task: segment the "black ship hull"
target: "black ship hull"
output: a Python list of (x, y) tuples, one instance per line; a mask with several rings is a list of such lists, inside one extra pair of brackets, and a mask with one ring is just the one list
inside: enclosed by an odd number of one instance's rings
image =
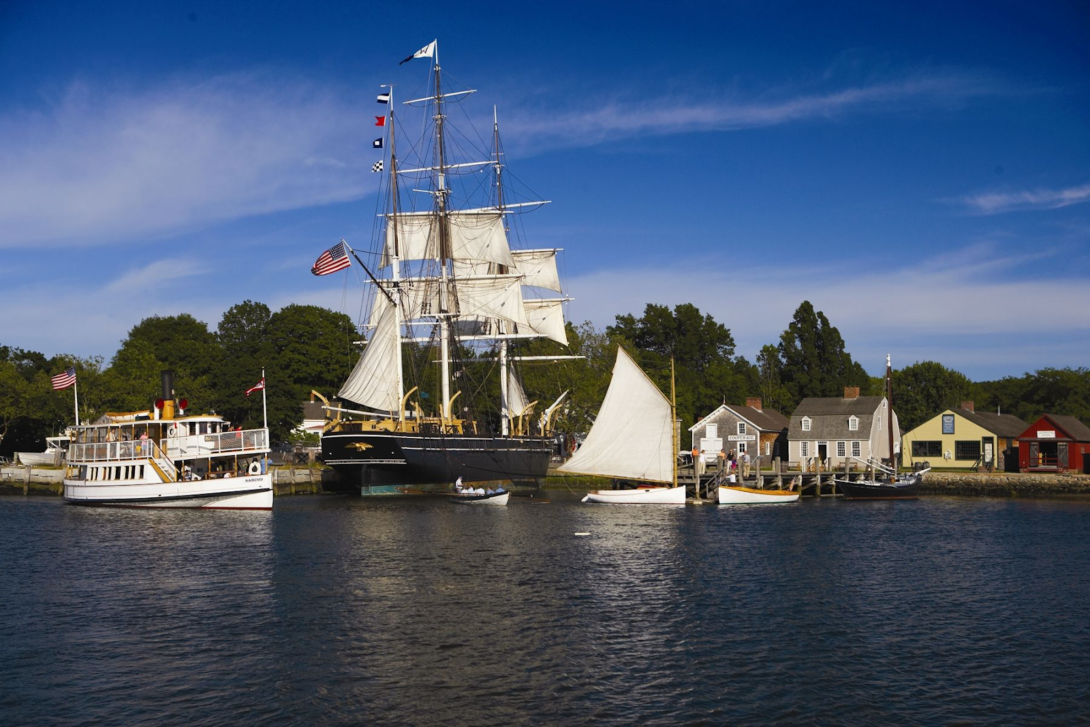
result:
[(322, 458), (337, 474), (336, 482), (327, 484), (325, 489), (344, 492), (358, 492), (364, 495), (406, 495), (449, 490), (460, 476), (463, 482), (504, 482), (539, 485), (546, 475), (554, 446), (553, 439), (538, 437), (513, 437), (385, 432), (333, 432), (322, 435)]
[(835, 478), (835, 483), (846, 499), (853, 500), (869, 499), (874, 500), (917, 499), (920, 480), (919, 475), (911, 475), (907, 477), (900, 478), (893, 482), (867, 481), (854, 482)]

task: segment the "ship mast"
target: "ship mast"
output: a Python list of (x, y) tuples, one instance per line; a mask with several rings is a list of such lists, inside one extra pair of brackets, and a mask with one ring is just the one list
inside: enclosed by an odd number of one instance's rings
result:
[[(501, 405), (501, 434), (505, 437), (509, 435), (511, 414), (509, 404), (508, 379), (508, 342), (506, 338), (499, 338), (499, 349)], [(505, 233), (510, 233), (507, 218), (503, 213), (504, 209), (502, 179), (502, 165), (500, 157), (498, 122), (497, 110), (494, 105), (494, 146), (495, 160), (494, 165), (496, 177), (497, 199), (497, 207), (500, 211), (504, 223)], [(501, 335), (506, 333), (506, 323), (502, 321), (496, 321), (499, 327), (498, 331)], [(499, 266), (499, 272), (504, 273), (503, 266)]]
[(891, 357), (887, 353), (887, 365), (886, 378), (887, 388), (887, 422), (891, 476), (891, 480), (895, 480), (897, 473), (897, 467), (894, 455), (893, 412), (892, 411), (892, 380)]
[(450, 405), (450, 296), (447, 260), (451, 257), (449, 223), (447, 205), (448, 190), (446, 189), (445, 156), (443, 133), (443, 123), (444, 119), (442, 106), (441, 71), (438, 59), (438, 49), (436, 44), (434, 55), (435, 96), (436, 110), (434, 118), (436, 131), (437, 177), (438, 190), (436, 194), (440, 251), (439, 249), (440, 279), (439, 302), (441, 385), (441, 417), (445, 426), (451, 418)]
[(404, 378), (401, 339), (402, 318), (400, 288), (400, 253), (398, 235), (398, 193), (394, 119), (394, 88), (392, 84), (385, 86), (390, 89), (388, 103), (389, 129), (388, 134), (390, 147), (391, 205), (393, 237), (390, 253), (392, 264), (393, 295), (396, 336), (396, 363), (398, 394), (398, 422), (404, 422), (405, 413), (403, 404), (404, 396)]

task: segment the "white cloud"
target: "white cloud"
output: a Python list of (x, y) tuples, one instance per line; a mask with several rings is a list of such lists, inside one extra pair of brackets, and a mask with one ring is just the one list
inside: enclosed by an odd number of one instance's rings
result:
[(223, 220), (360, 198), (365, 192), (360, 130), (366, 123), (362, 108), (350, 103), (358, 96), (294, 79), (251, 74), (239, 74), (203, 80), (176, 80), (145, 89), (110, 89), (74, 84), (46, 111), (7, 111), (0, 113), (0, 248), (30, 246), (42, 241), (63, 240), (75, 244), (111, 244), (201, 227)]
[(1055, 190), (1041, 189), (1010, 192), (996, 192), (982, 193), (962, 197), (958, 201), (974, 212), (987, 215), (1015, 211), (1056, 209), (1090, 201), (1090, 183), (1084, 185)]
[(505, 126), (507, 134), (519, 145), (584, 146), (631, 137), (675, 134), (697, 131), (727, 131), (774, 126), (816, 119), (834, 119), (853, 113), (884, 112), (909, 108), (916, 112), (922, 107), (949, 106), (978, 97), (1007, 92), (1004, 88), (986, 77), (969, 74), (918, 74), (897, 81), (873, 82), (832, 90), (806, 93), (776, 89), (768, 91), (755, 98), (747, 98), (736, 92), (712, 92), (703, 100), (695, 100), (691, 95), (632, 102), (613, 99), (597, 106), (587, 104), (588, 97), (579, 95), (580, 109), (566, 113), (516, 112)]
[(837, 268), (790, 267), (733, 269), (716, 259), (691, 260), (668, 269), (634, 268), (596, 272), (574, 277), (569, 286), (575, 298), (568, 311), (575, 322), (589, 319), (601, 328), (614, 322), (615, 314), (641, 314), (647, 302), (672, 306), (690, 302), (731, 329), (739, 352), (752, 362), (763, 344), (776, 343), (802, 300), (810, 300), (840, 331), (851, 354), (869, 370), (879, 370), (888, 351), (902, 365), (929, 359), (960, 368), (973, 378), (1023, 373), (1047, 366), (1080, 366), (1090, 357), (1090, 281), (1076, 278), (1033, 279), (1009, 274), (1026, 268), (1025, 258), (1004, 256), (985, 246), (978, 246), (884, 274), (860, 273)]

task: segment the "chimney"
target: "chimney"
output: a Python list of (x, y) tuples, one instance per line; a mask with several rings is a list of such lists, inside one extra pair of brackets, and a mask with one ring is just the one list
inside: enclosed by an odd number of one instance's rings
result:
[(746, 399), (746, 406), (757, 410), (762, 412), (762, 399), (759, 397), (751, 397)]
[(970, 400), (971, 401), (963, 401), (961, 404), (961, 409), (966, 410), (971, 412), (975, 411), (974, 406), (974, 402)]
[(844, 391), (844, 399), (857, 399), (860, 395), (860, 387), (856, 386), (845, 386)]

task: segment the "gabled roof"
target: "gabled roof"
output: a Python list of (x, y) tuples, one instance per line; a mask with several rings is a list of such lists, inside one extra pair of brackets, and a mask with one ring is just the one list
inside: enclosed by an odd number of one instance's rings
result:
[(841, 416), (846, 417), (854, 414), (858, 416), (867, 415), (873, 415), (885, 398), (881, 396), (861, 396), (848, 399), (840, 397), (809, 397), (802, 400), (793, 413), (792, 417), (808, 416), (812, 418), (820, 416)]
[(723, 404), (689, 428), (689, 432), (694, 432), (728, 410), (749, 423), (761, 431), (781, 431), (789, 427), (789, 419), (776, 410), (768, 409), (759, 410), (749, 406)]
[[(804, 399), (798, 406), (791, 417), (788, 438), (793, 441), (802, 439), (813, 440), (835, 439), (840, 440), (866, 440), (870, 438), (873, 421), (876, 414), (885, 398), (881, 396), (867, 396), (847, 399), (839, 397), (812, 397)], [(858, 419), (858, 430), (849, 430), (849, 419), (854, 416)], [(805, 431), (801, 428), (803, 418), (809, 418), (811, 422), (810, 429)]]
[(1074, 416), (1064, 415), (1044, 414), (1025, 428), (1021, 434), (1020, 438), (1035, 439), (1036, 425), (1043, 420), (1047, 420), (1055, 426), (1069, 435), (1073, 440), (1081, 442), (1090, 442), (1090, 428)]
[(1026, 430), (1029, 424), (1012, 415), (986, 412), (978, 412), (966, 409), (955, 409), (950, 411), (983, 428), (1001, 437), (1016, 438)]

